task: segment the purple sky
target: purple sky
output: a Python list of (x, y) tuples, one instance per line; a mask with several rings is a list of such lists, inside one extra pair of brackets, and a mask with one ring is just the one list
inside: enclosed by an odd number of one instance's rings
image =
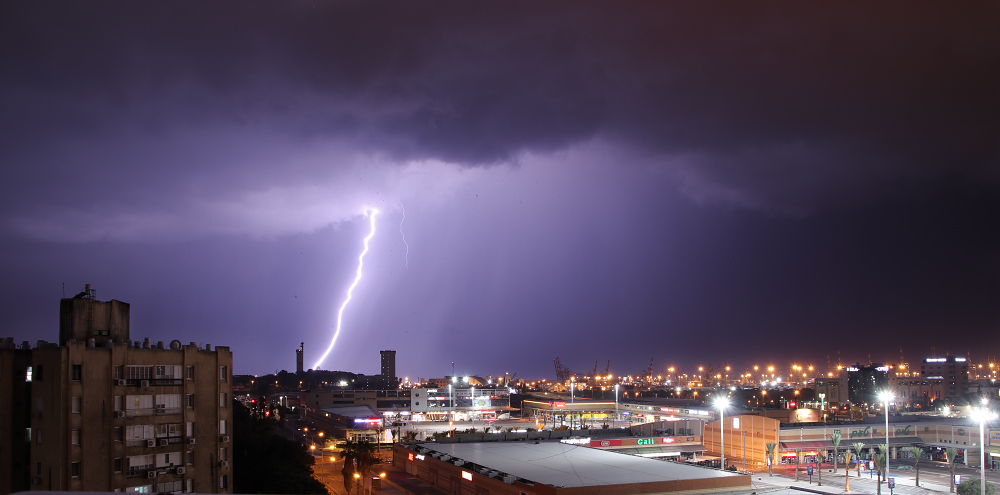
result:
[(308, 367), (326, 349), (368, 228), (364, 209), (381, 209), (363, 277), (344, 315), (344, 329), (324, 368), (377, 374), (379, 349), (396, 349), (398, 373), (413, 378), (463, 373), (553, 377), (553, 355), (578, 372), (610, 362), (615, 375), (675, 366), (811, 363), (822, 367), (840, 351), (844, 361), (897, 359), (900, 347), (912, 363), (936, 350), (980, 358), (1000, 353), (1000, 41), (997, 4), (885, 3), (831, 9), (807, 3), (581, 3), (295, 2), (3, 2), (0, 9), (0, 268), (6, 334), (19, 341), (57, 338), (58, 298), (93, 283), (100, 297), (132, 303), (132, 338), (230, 345), (238, 374), (294, 369), (294, 349), (304, 340)]

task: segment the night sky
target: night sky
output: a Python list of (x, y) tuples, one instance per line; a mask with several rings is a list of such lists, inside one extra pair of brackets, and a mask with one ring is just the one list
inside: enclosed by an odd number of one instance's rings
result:
[(1000, 8), (996, 2), (821, 5), (810, 2), (607, 2), (0, 2), (0, 273), (5, 337), (57, 340), (58, 299), (93, 283), (99, 298), (130, 302), (132, 338), (230, 345), (237, 374), (294, 370), (294, 350), (304, 341), (308, 368), (327, 346), (369, 228), (365, 209), (380, 209), (362, 278), (344, 315), (342, 334), (323, 368), (378, 374), (378, 350), (396, 349), (399, 376), (438, 377), (456, 372), (552, 379), (554, 355), (577, 372), (607, 365), (615, 375), (674, 366), (816, 364), (863, 361), (920, 360), (935, 351), (979, 359), (1000, 354)]

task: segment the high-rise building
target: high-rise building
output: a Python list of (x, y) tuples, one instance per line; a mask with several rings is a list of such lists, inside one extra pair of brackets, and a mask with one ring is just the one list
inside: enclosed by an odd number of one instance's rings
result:
[(396, 375), (395, 357), (396, 351), (394, 350), (385, 350), (380, 351), (381, 357), (381, 375), (388, 385), (394, 386), (397, 384)]
[(969, 366), (967, 358), (950, 356), (948, 357), (937, 357), (924, 359), (921, 365), (920, 377), (925, 380), (940, 380), (944, 382), (945, 397), (952, 398), (957, 397), (965, 393), (969, 382)]
[(856, 405), (869, 404), (875, 404), (879, 403), (878, 394), (889, 389), (888, 366), (877, 363), (864, 367), (860, 363), (847, 368), (848, 398), (851, 403)]
[[(0, 342), (3, 369), (0, 373), (0, 401), (13, 407), (0, 407), (0, 436), (11, 432), (0, 456), (0, 475), (11, 483), (0, 486), (0, 493), (19, 490), (232, 493), (232, 355), (227, 347), (171, 342), (130, 341), (128, 304), (120, 301), (97, 301), (89, 287), (75, 297), (60, 301), (59, 343), (40, 341), (31, 349), (14, 349), (10, 338)], [(27, 426), (15, 431), (19, 416), (28, 418)]]

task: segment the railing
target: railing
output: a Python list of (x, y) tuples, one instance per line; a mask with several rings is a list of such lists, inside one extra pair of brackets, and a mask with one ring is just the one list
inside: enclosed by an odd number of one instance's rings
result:
[(161, 415), (180, 414), (183, 408), (177, 407), (175, 408), (153, 408), (131, 409), (126, 409), (126, 417), (148, 416), (155, 415)]
[(171, 437), (163, 437), (136, 439), (129, 439), (124, 442), (127, 447), (146, 447), (149, 440), (154, 440), (155, 446), (159, 446), (161, 440), (167, 439), (168, 444), (179, 444), (184, 443), (184, 436), (175, 436)]
[(185, 382), (183, 378), (158, 378), (136, 379), (129, 378), (125, 380), (127, 386), (141, 386), (143, 382), (147, 382), (149, 386), (181, 385)]

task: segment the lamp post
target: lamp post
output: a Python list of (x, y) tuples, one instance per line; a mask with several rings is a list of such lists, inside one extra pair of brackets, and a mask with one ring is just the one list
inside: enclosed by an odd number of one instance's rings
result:
[(974, 412), (974, 415), (978, 417), (980, 424), (980, 457), (981, 489), (981, 495), (985, 495), (986, 480), (985, 479), (985, 422), (988, 420), (994, 419), (998, 416), (990, 412), (987, 406), (988, 402), (988, 398), (984, 397), (982, 399), (982, 404), (979, 410)]
[(725, 471), (725, 460), (724, 437), (724, 410), (728, 405), (728, 399), (725, 397), (720, 397), (715, 402), (716, 407), (718, 407), (720, 411), (720, 445), (721, 467)]
[(888, 424), (889, 408), (888, 410), (889, 401), (893, 399), (893, 394), (888, 390), (879, 394), (879, 398), (883, 401), (884, 405), (885, 423), (886, 448), (885, 471), (885, 478), (888, 483), (889, 476), (889, 460), (890, 456), (889, 445), (889, 429)]
[(474, 428), (474, 424), (475, 416), (474, 418), (475, 408), (476, 404), (474, 395), (475, 393), (475, 387), (470, 387), (470, 395), (472, 402), (472, 407), (470, 412), (471, 424), (473, 430)]
[(449, 403), (451, 411), (451, 415), (453, 421), (454, 418), (454, 413), (455, 407), (452, 392), (452, 385), (450, 384), (448, 385), (449, 393)]
[(615, 383), (615, 414), (613, 424), (613, 428), (618, 426), (616, 424), (618, 420), (619, 415), (618, 408), (618, 394), (619, 384)]

